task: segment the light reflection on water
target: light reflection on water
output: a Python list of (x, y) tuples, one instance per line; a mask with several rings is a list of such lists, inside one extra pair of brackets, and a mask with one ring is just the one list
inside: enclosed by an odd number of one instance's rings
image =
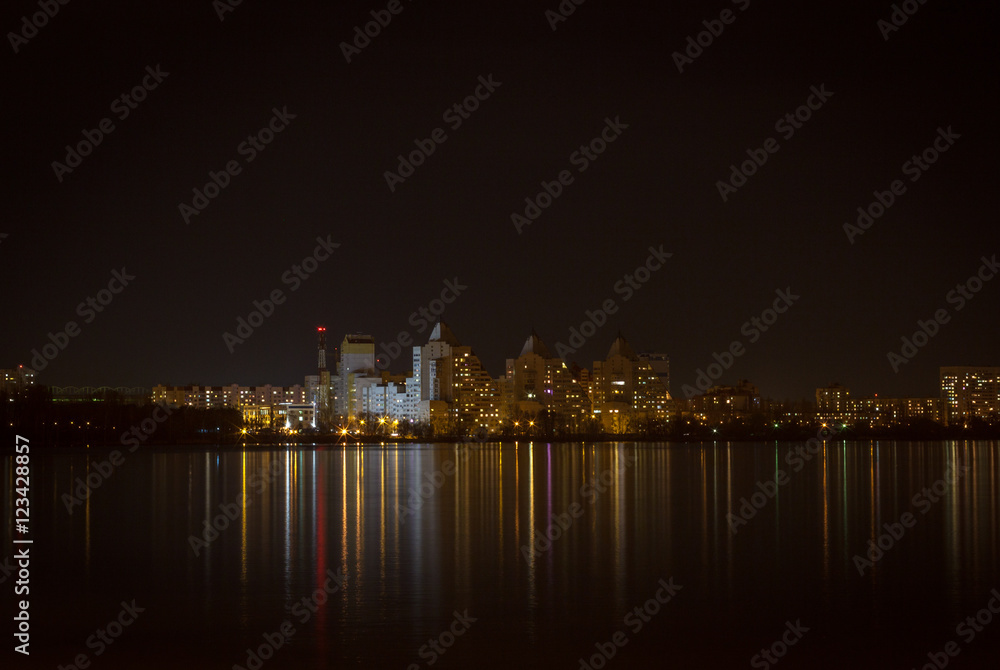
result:
[[(624, 626), (622, 616), (654, 594), (659, 579), (675, 578), (684, 589), (613, 661), (620, 667), (644, 667), (665, 657), (703, 667), (740, 666), (779, 635), (785, 621), (800, 618), (816, 633), (788, 656), (788, 667), (820, 667), (826, 662), (873, 668), (889, 660), (916, 665), (954, 635), (955, 623), (984, 606), (990, 589), (1000, 586), (998, 444), (989, 442), (826, 444), (797, 471), (786, 455), (792, 444), (534, 444), (501, 445), (490, 443), (206, 450), (175, 447), (135, 454), (71, 516), (59, 500), (103, 453), (61, 453), (35, 461), (37, 530), (45, 581), (38, 585), (38, 616), (67, 623), (48, 647), (57, 662), (68, 663), (122, 599), (138, 598), (149, 613), (101, 663), (125, 667), (180, 629), (188, 641), (161, 654), (158, 662), (245, 664), (245, 650), (290, 618), (298, 632), (266, 667), (400, 667), (422, 662), (417, 651), (466, 608), (478, 621), (439, 661), (437, 667), (502, 667), (533, 662), (572, 667)], [(907, 511), (918, 522), (861, 576), (854, 559)], [(291, 607), (324, 587), (328, 569), (348, 574), (347, 586), (301, 624)], [(728, 516), (782, 472), (788, 477), (774, 497), (732, 533)], [(955, 462), (969, 470), (924, 515), (913, 501)], [(189, 538), (228, 508), (235, 517), (196, 557)], [(996, 652), (1000, 622), (990, 641), (977, 640), (964, 654)], [(532, 551), (533, 541), (547, 531), (557, 536), (546, 550)]]

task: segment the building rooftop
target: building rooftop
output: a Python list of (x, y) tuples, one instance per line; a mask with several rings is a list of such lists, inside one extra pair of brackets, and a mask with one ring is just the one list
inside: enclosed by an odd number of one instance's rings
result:
[(518, 357), (531, 353), (537, 354), (543, 358), (548, 359), (552, 358), (550, 351), (544, 343), (533, 330), (531, 334), (527, 339)]
[(445, 342), (455, 347), (460, 346), (460, 343), (457, 338), (445, 322), (439, 321), (435, 326), (430, 335), (428, 342), (433, 342), (440, 341)]
[(616, 355), (620, 355), (630, 360), (634, 361), (638, 360), (638, 356), (622, 335), (619, 333), (608, 352), (606, 359), (609, 359)]

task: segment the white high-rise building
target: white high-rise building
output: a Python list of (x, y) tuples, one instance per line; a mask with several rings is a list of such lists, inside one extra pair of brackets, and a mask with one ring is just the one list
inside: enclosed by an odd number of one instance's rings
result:
[(488, 374), (470, 347), (462, 346), (446, 323), (440, 321), (432, 331), (426, 344), (413, 347), (413, 368), (411, 376), (407, 378), (405, 394), (401, 399), (406, 420), (433, 424), (437, 430), (466, 433), (485, 428), (492, 428), (500, 421), (499, 394), (496, 382)]
[[(432, 331), (426, 344), (413, 347), (413, 380), (408, 380), (407, 388), (414, 387), (411, 401), (416, 414), (413, 419), (420, 422), (431, 422), (432, 401), (441, 401), (441, 392), (437, 361), (452, 355), (453, 348), (461, 345), (445, 322), (438, 322)], [(441, 405), (435, 406), (440, 409)]]
[(375, 366), (375, 342), (373, 336), (360, 334), (349, 334), (345, 336), (337, 355), (337, 374), (331, 378), (332, 395), (334, 399), (334, 414), (347, 419), (356, 416), (361, 410), (362, 400), (359, 388), (381, 381), (381, 377)]
[(413, 414), (407, 401), (407, 384), (391, 380), (385, 382), (364, 387), (362, 391), (362, 412), (366, 414), (381, 418), (385, 417), (392, 421), (408, 421)]

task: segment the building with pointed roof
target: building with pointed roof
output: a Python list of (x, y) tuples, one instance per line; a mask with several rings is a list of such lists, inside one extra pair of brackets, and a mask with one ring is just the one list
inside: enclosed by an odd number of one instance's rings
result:
[(412, 420), (433, 425), (436, 432), (462, 435), (471, 434), (481, 429), (495, 430), (500, 420), (500, 396), (496, 381), (491, 378), (470, 346), (463, 346), (447, 324), (440, 320), (433, 329), (426, 344), (413, 347), (413, 364), (412, 375), (406, 382), (407, 407), (412, 407)]
[(536, 354), (545, 359), (550, 359), (552, 356), (548, 348), (533, 329), (530, 335), (523, 346), (519, 356), (524, 356), (527, 354)]
[(658, 354), (638, 355), (620, 332), (609, 349), (606, 360), (594, 362), (591, 398), (594, 415), (599, 418), (605, 431), (615, 433), (622, 433), (636, 430), (640, 422), (655, 419), (668, 418), (671, 407), (671, 398), (662, 378), (654, 368), (651, 359), (655, 355), (658, 360), (666, 357)]
[(445, 343), (454, 347), (460, 346), (460, 342), (447, 324), (443, 321), (439, 321), (434, 327), (428, 339), (428, 343), (439, 342)]
[(616, 356), (620, 356), (630, 361), (638, 361), (638, 356), (619, 331), (617, 336), (610, 348), (606, 358), (609, 360)]
[(515, 421), (522, 417), (526, 419), (551, 419), (551, 429), (573, 431), (582, 427), (583, 422), (589, 418), (590, 402), (574, 373), (561, 358), (553, 357), (550, 350), (533, 330), (524, 344), (518, 357), (506, 360), (506, 376), (500, 380), (503, 414), (504, 420)]

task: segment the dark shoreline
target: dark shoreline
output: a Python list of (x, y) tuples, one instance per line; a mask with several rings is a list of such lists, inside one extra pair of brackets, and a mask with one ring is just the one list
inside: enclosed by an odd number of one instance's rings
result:
[(0, 405), (0, 448), (14, 444), (14, 435), (24, 436), (40, 448), (102, 446), (117, 447), (125, 451), (156, 445), (221, 445), (228, 446), (327, 445), (449, 443), (511, 443), (518, 442), (573, 443), (661, 442), (682, 443), (803, 442), (818, 438), (836, 441), (866, 441), (889, 440), (915, 441), (1000, 440), (1000, 418), (971, 419), (965, 424), (944, 425), (927, 419), (916, 419), (904, 424), (873, 427), (866, 422), (825, 424), (811, 416), (791, 418), (758, 413), (721, 422), (703, 423), (683, 414), (638, 425), (635, 432), (619, 434), (589, 432), (571, 433), (561, 432), (547, 419), (528, 431), (504, 424), (498, 434), (458, 436), (453, 434), (436, 434), (429, 425), (406, 426), (406, 436), (379, 435), (379, 427), (372, 425), (359, 433), (354, 425), (347, 436), (338, 431), (308, 429), (293, 435), (270, 429), (255, 430), (245, 425), (241, 413), (234, 409), (199, 409), (184, 407), (158, 413), (153, 404), (135, 405), (118, 402), (53, 402), (43, 394)]
[[(119, 443), (70, 443), (64, 442), (47, 444), (32, 440), (32, 445), (41, 451), (85, 451), (90, 449), (109, 450), (119, 449), (126, 454), (167, 447), (188, 447), (195, 449), (230, 451), (243, 450), (266, 450), (278, 448), (325, 448), (330, 447), (359, 448), (441, 444), (467, 445), (474, 446), (484, 445), (545, 444), (559, 445), (579, 443), (609, 445), (624, 443), (657, 444), (677, 446), (694, 445), (784, 443), (791, 444), (805, 443), (808, 439), (736, 438), (677, 439), (630, 436), (611, 438), (576, 437), (570, 438), (501, 438), (482, 441), (478, 440), (448, 438), (408, 439), (397, 438), (352, 440), (348, 442), (336, 439), (303, 439), (266, 441), (242, 441), (220, 442), (216, 440), (179, 440), (172, 442), (151, 442), (132, 452)], [(834, 444), (868, 444), (882, 442), (912, 442), (935, 443), (996, 441), (1000, 438), (979, 436), (943, 437), (883, 436), (853, 436), (847, 438), (835, 437), (824, 440)], [(4, 444), (0, 452), (9, 451)]]

